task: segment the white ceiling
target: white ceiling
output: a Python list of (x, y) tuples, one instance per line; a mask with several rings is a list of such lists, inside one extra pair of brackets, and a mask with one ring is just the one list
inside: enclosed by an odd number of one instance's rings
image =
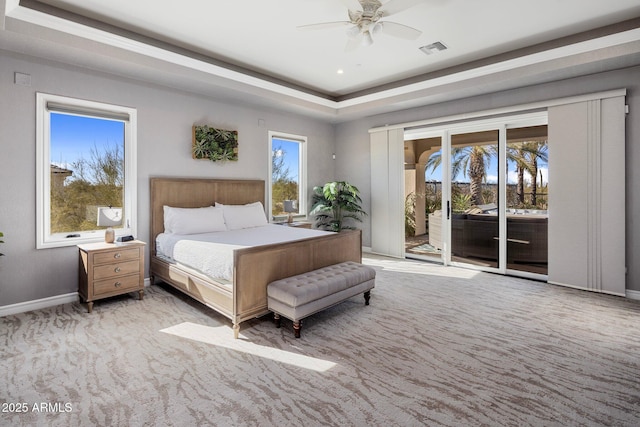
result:
[[(0, 48), (38, 56), (231, 99), (251, 98), (256, 104), (273, 105), (338, 121), (556, 79), (640, 64), (640, 0), (543, 0), (531, 1), (491, 0), (422, 0), (412, 7), (384, 19), (417, 28), (423, 32), (417, 40), (405, 40), (383, 34), (375, 35), (373, 45), (345, 53), (347, 27), (301, 31), (297, 26), (316, 23), (348, 20), (346, 5), (356, 0), (248, 0), (159, 2), (155, 0), (0, 0), (4, 14), (0, 39)], [(438, 41), (445, 43), (447, 51), (427, 56), (417, 48)]]

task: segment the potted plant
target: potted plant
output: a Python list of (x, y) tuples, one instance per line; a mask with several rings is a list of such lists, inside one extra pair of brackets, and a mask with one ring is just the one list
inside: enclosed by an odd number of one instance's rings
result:
[(361, 206), (362, 201), (360, 197), (358, 188), (344, 181), (327, 182), (324, 186), (317, 186), (313, 188), (312, 206), (310, 214), (315, 216), (317, 228), (337, 232), (346, 229), (351, 229), (356, 228), (348, 224), (349, 219), (362, 222), (362, 216), (367, 215)]

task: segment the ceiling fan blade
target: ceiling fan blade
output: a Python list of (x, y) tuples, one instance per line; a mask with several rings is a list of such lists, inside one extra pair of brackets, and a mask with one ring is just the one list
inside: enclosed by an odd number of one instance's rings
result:
[(417, 39), (422, 33), (422, 32), (412, 27), (401, 24), (394, 22), (385, 21), (381, 21), (377, 24), (382, 27), (382, 32), (388, 35), (404, 39), (413, 40)]
[(350, 10), (356, 11), (358, 10), (362, 10), (362, 6), (358, 0), (340, 0), (344, 5), (346, 7)]
[(295, 28), (302, 30), (314, 30), (332, 28), (349, 25), (352, 23), (348, 21), (336, 21), (334, 22), (327, 22), (323, 23), (311, 24), (298, 26)]
[(380, 11), (384, 11), (384, 16), (389, 16), (400, 12), (406, 10), (419, 4), (424, 2), (424, 0), (390, 0), (381, 6)]

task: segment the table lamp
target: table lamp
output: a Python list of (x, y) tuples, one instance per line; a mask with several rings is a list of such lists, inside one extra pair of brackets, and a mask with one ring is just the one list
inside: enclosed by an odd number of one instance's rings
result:
[(297, 200), (284, 200), (284, 212), (288, 213), (288, 216), (287, 223), (292, 223), (293, 221), (293, 212), (297, 213), (298, 211)]

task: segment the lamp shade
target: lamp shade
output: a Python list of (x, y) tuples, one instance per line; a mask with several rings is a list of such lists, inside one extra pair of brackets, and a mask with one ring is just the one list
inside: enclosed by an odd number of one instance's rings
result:
[(298, 211), (297, 200), (284, 200), (284, 212), (291, 213), (296, 212)]
[(97, 226), (119, 226), (122, 222), (122, 208), (102, 207), (98, 207), (97, 218)]

